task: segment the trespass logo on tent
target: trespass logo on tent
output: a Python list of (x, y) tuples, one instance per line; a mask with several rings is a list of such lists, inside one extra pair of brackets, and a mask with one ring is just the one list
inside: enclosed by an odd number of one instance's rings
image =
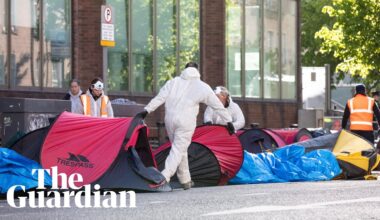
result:
[(86, 156), (80, 155), (81, 154), (76, 155), (72, 153), (68, 152), (69, 157), (67, 158), (62, 158), (58, 157), (57, 160), (57, 164), (60, 164), (65, 166), (76, 167), (93, 168), (94, 166), (95, 165), (88, 160)]
[[(134, 191), (120, 191), (117, 193), (113, 191), (99, 191), (101, 185), (95, 184), (92, 188), (91, 184), (84, 185), (80, 187), (76, 185), (82, 185), (83, 181), (82, 175), (75, 173), (68, 176), (64, 173), (58, 173), (57, 167), (53, 167), (50, 169), (33, 169), (32, 174), (38, 173), (38, 186), (35, 191), (31, 191), (27, 192), (27, 196), (19, 196), (15, 198), (15, 192), (21, 189), (23, 193), (27, 191), (24, 185), (13, 185), (7, 192), (7, 201), (10, 206), (16, 208), (23, 208), (28, 206), (32, 208), (71, 208), (73, 205), (79, 208), (127, 208), (127, 195), (129, 195), (129, 208), (136, 208), (136, 195)], [(52, 187), (48, 189), (44, 186), (45, 174), (45, 170), (52, 178)], [(61, 186), (58, 186), (58, 178), (60, 178)]]

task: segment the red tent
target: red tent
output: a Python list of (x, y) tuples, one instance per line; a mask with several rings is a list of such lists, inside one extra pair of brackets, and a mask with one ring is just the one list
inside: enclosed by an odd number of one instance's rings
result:
[[(193, 136), (191, 145), (188, 150), (189, 165), (192, 178), (196, 186), (222, 185), (227, 183), (229, 179), (233, 178), (240, 168), (243, 161), (243, 149), (236, 135), (229, 135), (227, 129), (223, 126), (212, 125), (208, 126), (201, 126), (197, 127)], [(165, 160), (171, 149), (171, 143), (166, 143), (153, 152), (154, 154), (160, 170), (164, 169)], [(171, 180), (176, 182), (176, 176)]]
[(237, 133), (239, 134), (239, 138), (241, 142), (244, 149), (251, 153), (260, 153), (268, 151), (273, 151), (281, 147), (297, 142), (308, 140), (312, 138), (311, 133), (306, 129), (265, 129), (253, 128)]
[(308, 140), (313, 138), (312, 135), (307, 129), (303, 128), (301, 129), (271, 129), (272, 131), (276, 133), (280, 136), (282, 137), (286, 144), (287, 145), (294, 143), (303, 141)]
[(268, 151), (273, 151), (280, 147), (284, 146), (286, 145), (284, 140), (277, 134), (269, 129), (263, 129), (254, 128), (246, 130), (244, 132), (240, 133), (239, 138), (244, 149), (245, 150), (251, 153), (260, 153)]
[(55, 121), (49, 129), (42, 129), (24, 137), (14, 144), (11, 148), (24, 155), (41, 163), (43, 168), (50, 168), (57, 165), (59, 173), (64, 173), (68, 175), (75, 173), (81, 174), (83, 178), (83, 184), (98, 184), (104, 189), (129, 189), (155, 191), (165, 191), (170, 190), (170, 186), (166, 185), (158, 189), (153, 186), (165, 179), (155, 167), (156, 166), (147, 137), (148, 128), (142, 124), (141, 119), (135, 118), (103, 118), (91, 117), (64, 112)]

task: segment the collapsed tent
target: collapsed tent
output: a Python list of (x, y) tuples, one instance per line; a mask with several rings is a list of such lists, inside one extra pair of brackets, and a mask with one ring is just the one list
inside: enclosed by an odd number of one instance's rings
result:
[(371, 171), (375, 169), (378, 165), (380, 161), (380, 155), (378, 155), (375, 148), (371, 143), (355, 134), (352, 133), (345, 130), (342, 130), (339, 135), (333, 150), (333, 152), (338, 160), (339, 164), (343, 171), (342, 178), (347, 179), (360, 179), (366, 176), (371, 174)]
[(35, 130), (26, 134), (19, 139), (12, 145), (10, 145), (12, 150), (13, 150), (26, 157), (37, 162), (38, 163), (40, 163), (40, 154), (42, 143), (43, 145), (44, 138), (47, 134), (49, 130), (49, 127), (44, 127)]
[(380, 158), (375, 149), (373, 145), (366, 140), (362, 138), (357, 135), (345, 130), (343, 130), (337, 133), (330, 134), (302, 142), (294, 143), (297, 145), (305, 147), (307, 152), (317, 149), (326, 149), (332, 151), (338, 160), (339, 164), (343, 171), (340, 178), (347, 179), (351, 179), (362, 178), (367, 175), (371, 174), (371, 171), (379, 164)]
[(329, 134), (315, 138), (304, 141), (293, 143), (304, 147), (305, 147), (306, 152), (309, 152), (313, 150), (322, 149), (327, 149), (331, 151), (332, 151), (335, 145), (337, 140), (340, 133), (338, 131), (337, 133)]
[[(26, 190), (38, 187), (38, 173), (31, 174), (33, 169), (42, 169), (38, 163), (23, 156), (10, 149), (0, 147), (0, 195), (7, 193), (8, 189), (15, 185), (19, 185), (24, 186)], [(50, 175), (45, 171), (44, 186), (51, 186), (52, 182)], [(16, 191), (22, 190), (18, 186), (15, 190)]]
[(25, 136), (10, 147), (22, 155), (41, 163), (42, 167), (46, 169), (56, 166), (59, 172), (68, 175), (75, 173), (81, 174), (83, 178), (83, 185), (88, 184), (99, 184), (102, 189), (128, 189), (154, 191), (170, 191), (171, 189), (168, 184), (156, 188), (157, 184), (165, 179), (155, 167), (156, 166), (147, 137), (147, 127), (142, 124), (142, 120), (138, 118), (103, 118), (91, 117), (65, 112), (58, 117), (50, 128), (45, 130), (41, 129)]
[(282, 137), (286, 144), (287, 145), (297, 142), (299, 142), (311, 139), (313, 138), (312, 135), (307, 129), (304, 128), (300, 129), (270, 129), (277, 134)]
[[(243, 161), (243, 149), (236, 135), (230, 135), (224, 126), (212, 125), (197, 127), (192, 138), (192, 142), (188, 149), (189, 167), (192, 180), (195, 182), (195, 186), (206, 186), (223, 185), (237, 173), (241, 166)], [(171, 149), (171, 143), (166, 143), (158, 148), (153, 152), (158, 165), (158, 170), (163, 170), (165, 165), (165, 161)], [(176, 176), (174, 176), (170, 182), (177, 182)]]
[(279, 135), (272, 131), (268, 129), (262, 129), (252, 128), (254, 129), (250, 129), (246, 130), (239, 135), (239, 139), (244, 149), (245, 150), (251, 153), (258, 153), (272, 151), (276, 150), (278, 148), (286, 145), (285, 141)]
[(243, 165), (234, 178), (228, 182), (232, 184), (245, 184), (260, 183), (283, 182), (306, 181), (315, 181), (330, 180), (341, 173), (341, 170), (335, 157), (330, 151), (324, 150), (316, 150), (305, 154), (305, 148), (301, 146), (293, 145), (276, 150), (274, 153), (268, 152), (255, 154), (245, 151)]
[(304, 128), (300, 129), (263, 129), (253, 128), (237, 133), (244, 149), (245, 150), (251, 153), (273, 152), (277, 149), (296, 142), (308, 140), (312, 138), (311, 134), (308, 130)]

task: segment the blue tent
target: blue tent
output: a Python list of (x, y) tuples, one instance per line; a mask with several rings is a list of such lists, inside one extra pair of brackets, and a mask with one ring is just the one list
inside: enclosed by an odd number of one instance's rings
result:
[[(10, 149), (0, 147), (0, 194), (6, 194), (9, 188), (15, 185), (24, 185), (26, 190), (34, 188), (38, 186), (38, 176), (36, 171), (32, 176), (32, 169), (43, 169), (38, 163), (23, 156)], [(51, 186), (52, 182), (50, 175), (45, 171), (45, 186)], [(22, 190), (19, 187), (15, 190)]]
[(268, 183), (275, 182), (307, 181), (315, 181), (330, 180), (342, 172), (334, 155), (329, 150), (316, 150), (305, 154), (305, 149), (303, 146), (291, 145), (290, 146), (278, 149), (273, 153), (266, 153), (254, 154), (244, 151), (244, 161), (240, 170), (234, 178), (229, 181), (229, 183), (234, 184)]

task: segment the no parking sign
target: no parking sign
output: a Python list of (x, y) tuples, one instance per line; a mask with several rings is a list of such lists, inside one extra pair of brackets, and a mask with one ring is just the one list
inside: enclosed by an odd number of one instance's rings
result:
[(112, 7), (108, 5), (102, 5), (101, 8), (101, 43), (100, 41), (101, 46), (112, 47), (116, 46), (115, 45), (114, 34), (114, 16), (113, 11), (114, 11)]

